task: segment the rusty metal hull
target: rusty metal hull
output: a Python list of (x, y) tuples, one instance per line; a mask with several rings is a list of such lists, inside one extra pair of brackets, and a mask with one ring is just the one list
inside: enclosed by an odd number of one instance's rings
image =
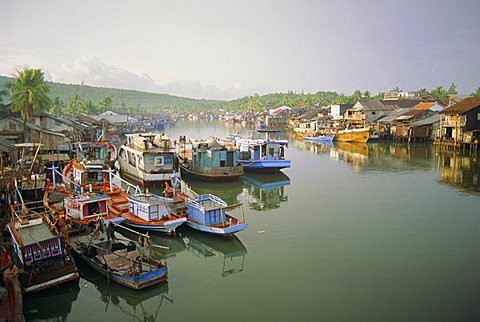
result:
[(212, 181), (228, 181), (238, 179), (243, 173), (243, 166), (224, 167), (212, 168), (199, 167), (195, 166), (191, 166), (191, 164), (180, 163), (180, 168), (182, 176), (188, 176), (196, 178), (203, 180)]

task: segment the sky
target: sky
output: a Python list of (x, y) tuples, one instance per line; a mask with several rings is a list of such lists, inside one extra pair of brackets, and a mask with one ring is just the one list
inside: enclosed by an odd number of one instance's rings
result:
[(448, 88), (454, 82), (460, 93), (470, 93), (480, 86), (480, 0), (435, 1), (347, 0), (318, 1), (298, 0), (235, 0), (154, 0), (150, 1), (88, 0), (0, 0), (0, 75), (13, 76), (16, 70), (26, 67), (43, 69), (46, 79), (57, 82), (139, 90), (206, 99), (232, 99), (255, 94), (292, 91), (311, 93), (328, 90), (349, 94), (356, 89), (367, 90), (374, 94), (387, 91), (397, 86), (406, 91), (441, 86)]

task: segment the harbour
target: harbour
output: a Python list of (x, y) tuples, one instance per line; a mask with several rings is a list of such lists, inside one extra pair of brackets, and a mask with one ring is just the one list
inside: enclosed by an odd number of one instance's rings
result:
[[(347, 320), (358, 319), (366, 320), (395, 318), (402, 319), (474, 319), (480, 313), (475, 301), (480, 260), (478, 256), (478, 240), (479, 175), (478, 158), (439, 151), (431, 144), (381, 143), (358, 143), (338, 142), (331, 146), (291, 139), (287, 153), (294, 166), (283, 170), (279, 188), (271, 183), (264, 184), (265, 193), (260, 193), (261, 185), (253, 185), (248, 173), (235, 182), (210, 183), (194, 180), (189, 181), (191, 188), (200, 193), (212, 192), (229, 203), (243, 202), (249, 227), (230, 240), (208, 236), (185, 227), (178, 227), (175, 237), (152, 233), (152, 243), (171, 247), (164, 251), (169, 271), (168, 286), (153, 287), (143, 292), (129, 294), (130, 290), (118, 292), (118, 285), (91, 274), (81, 274), (76, 295), (55, 299), (62, 310), (50, 309), (46, 317), (42, 308), (46, 300), (34, 296), (28, 299), (25, 314), (27, 320), (42, 320), (62, 317), (74, 321), (90, 320), (83, 314), (87, 308), (98, 319), (108, 321), (147, 317), (170, 320), (225, 320), (265, 319), (290, 320), (301, 314), (303, 320), (333, 319)], [(195, 137), (225, 137), (232, 133), (246, 130), (218, 121), (204, 123), (183, 121), (165, 131), (174, 138), (180, 134)], [(276, 207), (257, 207), (259, 202), (266, 202), (276, 199)], [(211, 306), (214, 299), (215, 316), (203, 308)], [(152, 193), (162, 193), (153, 187)]]

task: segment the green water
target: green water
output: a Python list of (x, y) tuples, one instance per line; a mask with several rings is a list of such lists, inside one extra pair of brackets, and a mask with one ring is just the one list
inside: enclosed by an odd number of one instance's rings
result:
[[(291, 139), (287, 155), (292, 161), (292, 167), (279, 175), (269, 176), (249, 175), (238, 182), (217, 184), (189, 181), (195, 190), (217, 194), (229, 203), (242, 202), (249, 227), (232, 240), (219, 239), (183, 228), (174, 239), (155, 234), (153, 242), (172, 247), (165, 254), (169, 269), (169, 283), (145, 291), (133, 292), (109, 283), (84, 266), (80, 267), (84, 276), (78, 284), (28, 298), (25, 305), (27, 319), (65, 319), (69, 321), (180, 321), (365, 320), (478, 320), (480, 316), (480, 175), (479, 158), (457, 156), (436, 151), (429, 145), (373, 144), (343, 144), (330, 147), (301, 142)], [(192, 123), (185, 122), (167, 130), (175, 139), (181, 134), (206, 137), (214, 135), (220, 137), (243, 130), (216, 122)]]

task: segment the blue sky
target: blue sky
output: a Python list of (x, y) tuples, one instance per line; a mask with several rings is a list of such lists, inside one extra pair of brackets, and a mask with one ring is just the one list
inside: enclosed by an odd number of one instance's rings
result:
[(290, 90), (312, 92), (328, 89), (351, 94), (357, 88), (375, 93), (388, 90), (396, 86), (406, 90), (413, 90), (423, 87), (431, 89), (439, 85), (447, 87), (454, 81), (461, 93), (469, 93), (480, 86), (480, 1), (356, 1), (352, 0), (324, 1), (161, 1), (62, 0), (22, 1), (1, 0), (0, 17), (0, 75), (13, 75), (16, 69), (26, 66), (44, 69), (49, 80), (67, 83), (84, 83), (89, 85), (135, 89), (200, 98), (230, 99), (247, 95)]

